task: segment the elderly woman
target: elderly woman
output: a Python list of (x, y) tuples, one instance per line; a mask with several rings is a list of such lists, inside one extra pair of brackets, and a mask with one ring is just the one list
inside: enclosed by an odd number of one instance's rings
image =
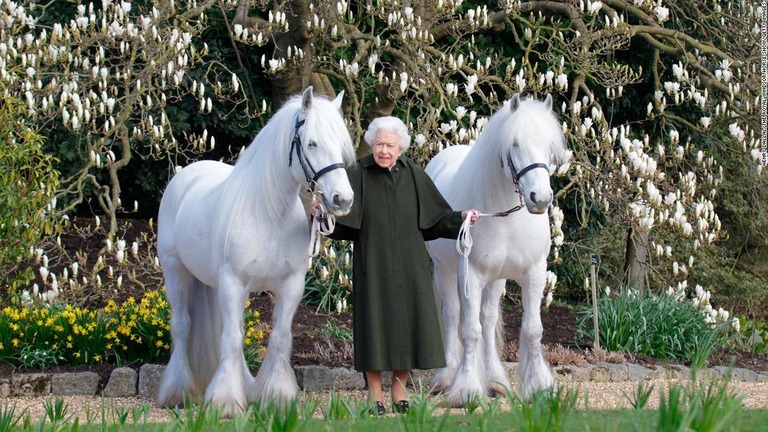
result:
[(431, 369), (445, 367), (444, 351), (431, 282), (431, 268), (424, 241), (443, 237), (456, 238), (463, 220), (469, 215), (473, 224), (479, 216), (477, 211), (453, 211), (421, 167), (403, 155), (410, 145), (410, 137), (406, 125), (396, 117), (381, 117), (372, 121), (363, 138), (372, 147), (372, 154), (361, 158), (347, 172), (356, 198), (350, 214), (338, 219), (331, 238), (354, 241), (353, 279), (354, 354), (356, 370), (364, 372), (368, 383), (370, 400), (379, 416), (385, 413), (382, 396), (381, 370), (393, 371), (391, 394), (393, 411), (403, 413), (410, 407), (405, 389), (410, 369)]

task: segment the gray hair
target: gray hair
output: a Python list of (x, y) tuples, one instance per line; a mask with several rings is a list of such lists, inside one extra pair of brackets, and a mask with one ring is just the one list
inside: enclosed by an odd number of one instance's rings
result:
[(364, 140), (369, 146), (373, 147), (376, 136), (381, 131), (386, 131), (393, 132), (399, 135), (400, 147), (404, 153), (410, 146), (411, 138), (407, 127), (403, 121), (396, 117), (390, 116), (375, 118), (369, 125), (364, 135)]

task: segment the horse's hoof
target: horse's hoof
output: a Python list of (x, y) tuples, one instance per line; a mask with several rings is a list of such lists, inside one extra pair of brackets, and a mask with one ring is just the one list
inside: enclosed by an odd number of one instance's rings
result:
[(430, 389), (430, 394), (433, 396), (437, 396), (442, 395), (445, 391), (446, 387), (442, 386), (435, 386)]
[(492, 385), (487, 389), (487, 393), (488, 397), (493, 398), (506, 395), (508, 391), (509, 390), (503, 387), (504, 386)]

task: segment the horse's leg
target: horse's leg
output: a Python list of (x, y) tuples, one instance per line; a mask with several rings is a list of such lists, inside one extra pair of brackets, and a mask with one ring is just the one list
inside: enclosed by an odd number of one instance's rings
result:
[(433, 279), (433, 286), (441, 315), (446, 364), (445, 368), (438, 369), (432, 377), (430, 386), (433, 392), (439, 392), (445, 390), (453, 381), (462, 358), (463, 348), (459, 337), (460, 303), (456, 288), (456, 276), (442, 271), (436, 264)]
[(220, 265), (216, 297), (221, 318), (221, 334), (218, 367), (206, 391), (205, 400), (222, 408), (222, 416), (229, 417), (240, 413), (247, 405), (244, 386), (243, 347), (244, 325), (243, 313), (247, 296), (246, 290), (229, 265)]
[(486, 387), (491, 392), (504, 394), (510, 387), (509, 380), (500, 360), (498, 349), (497, 336), (501, 337), (501, 325), (500, 308), (501, 298), (507, 281), (502, 279), (490, 283), (483, 293), (483, 298), (481, 310), (481, 320), (483, 335), (482, 339), (483, 343), (484, 360), (483, 364), (486, 368), (487, 378)]
[(543, 351), (541, 341), (543, 330), (540, 313), (543, 294), (546, 278), (546, 263), (543, 259), (540, 264), (533, 267), (527, 272), (527, 280), (517, 281), (521, 282), (523, 299), (523, 314), (518, 355), (518, 373), (521, 384), (522, 396), (527, 397), (537, 391), (550, 388), (555, 388), (557, 384), (543, 356)]
[(461, 334), (463, 342), (464, 354), (462, 361), (454, 380), (446, 393), (446, 399), (449, 404), (456, 407), (466, 406), (472, 398), (485, 398), (485, 368), (482, 364), (482, 347), (480, 343), (482, 328), (480, 322), (480, 308), (485, 281), (481, 281), (471, 264), (467, 277), (469, 286), (469, 297), (465, 295), (462, 287), (457, 285), (457, 293), (461, 306)]
[(170, 257), (163, 260), (163, 271), (166, 288), (166, 296), (171, 310), (170, 329), (172, 341), (172, 350), (169, 362), (165, 369), (155, 402), (158, 407), (182, 406), (186, 397), (192, 397), (198, 393), (190, 367), (188, 355), (188, 345), (190, 341), (190, 318), (188, 306), (190, 287), (197, 282), (177, 257)]
[(292, 345), (292, 333), (291, 328), (294, 316), (303, 294), (304, 286), (304, 272), (293, 274), (284, 284), (274, 290), (273, 324), (264, 360), (258, 372), (254, 383), (248, 390), (248, 396), (250, 400), (266, 403), (272, 402), (285, 403), (297, 397), (299, 389), (294, 372), (290, 364), (290, 360)]

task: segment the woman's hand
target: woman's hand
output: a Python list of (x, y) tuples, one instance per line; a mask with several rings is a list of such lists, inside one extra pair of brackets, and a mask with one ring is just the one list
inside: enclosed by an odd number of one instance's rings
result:
[(317, 216), (318, 209), (320, 209), (320, 203), (316, 199), (312, 199), (310, 202), (310, 207), (311, 213), (313, 216)]
[(475, 209), (470, 209), (472, 210), (466, 210), (462, 212), (462, 219), (465, 220), (469, 217), (470, 217), (470, 225), (473, 225), (479, 220), (481, 216), (479, 211)]

